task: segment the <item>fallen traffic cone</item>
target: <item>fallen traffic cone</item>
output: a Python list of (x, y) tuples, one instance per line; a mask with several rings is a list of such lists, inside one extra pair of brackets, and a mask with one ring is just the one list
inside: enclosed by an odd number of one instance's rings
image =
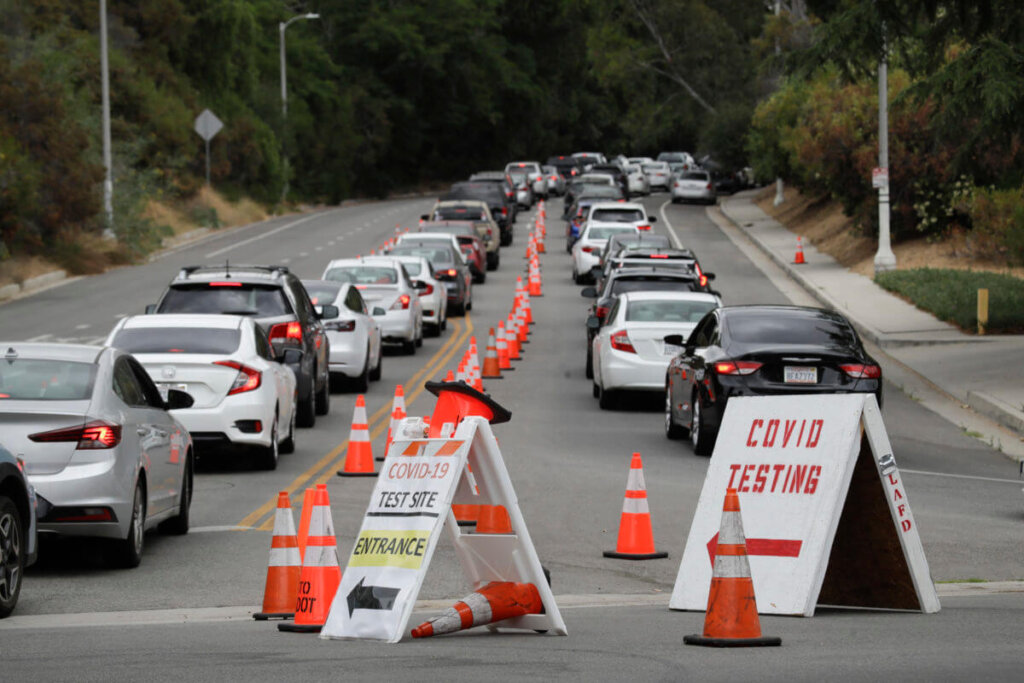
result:
[(476, 533), (481, 534), (511, 534), (513, 531), (507, 509), (500, 505), (484, 505), (482, 504), (478, 506), (479, 509), (476, 521)]
[(346, 455), (344, 468), (337, 472), (338, 476), (368, 477), (379, 475), (374, 470), (374, 460), (368, 428), (364, 395), (361, 394), (357, 396)]
[(806, 264), (802, 244), (802, 238), (798, 236), (797, 248), (793, 264)]
[(500, 370), (504, 372), (514, 370), (511, 365), (508, 346), (507, 333), (504, 325), (504, 321), (499, 321), (496, 342), (496, 352), (498, 357)]
[(502, 375), (497, 350), (497, 343), (495, 337), (495, 331), (492, 326), (489, 331), (489, 335), (484, 362), (482, 369), (482, 378), (491, 379), (501, 379)]
[(654, 543), (651, 519), (648, 504), (641, 455), (635, 452), (632, 457), (621, 517), (616, 551), (604, 551), (603, 556), (611, 558), (635, 560), (658, 559), (668, 557), (667, 552), (656, 552)]
[(543, 604), (539, 593), (535, 585), (530, 583), (500, 582), (490, 582), (459, 601), (440, 615), (425, 622), (410, 632), (414, 639), (455, 632), (477, 626), (499, 622), (504, 620), (529, 614), (540, 614), (543, 609)]
[(254, 614), (253, 618), (257, 620), (278, 619), (290, 619), (294, 617), (294, 610), (302, 564), (291, 506), (287, 492), (281, 491), (278, 499), (262, 607), (262, 611)]
[(328, 493), (326, 487), (318, 487), (315, 492), (314, 505), (306, 551), (298, 583), (294, 623), (277, 625), (280, 631), (299, 632), (319, 632), (325, 621), (341, 578)]
[(737, 489), (729, 488), (725, 496), (707, 608), (703, 635), (686, 635), (683, 642), (687, 644), (719, 647), (774, 646), (781, 645), (781, 637), (762, 637), (746, 547)]

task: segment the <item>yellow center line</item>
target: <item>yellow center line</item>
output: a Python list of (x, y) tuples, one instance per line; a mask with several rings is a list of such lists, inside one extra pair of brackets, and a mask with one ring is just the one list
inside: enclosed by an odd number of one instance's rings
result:
[[(459, 320), (453, 321), (456, 331), (436, 353), (429, 359), (427, 363), (406, 382), (405, 386), (414, 387), (405, 397), (409, 406), (423, 390), (422, 378), (447, 363), (463, 341), (468, 339), (473, 328), (471, 318), (467, 312), (462, 325)], [(333, 474), (329, 470), (343, 463), (334, 461), (345, 453), (348, 443), (346, 439), (297, 477), (284, 489), (291, 497), (321, 472), (315, 483), (325, 483)], [(263, 520), (268, 515), (277, 507), (277, 493), (237, 524), (238, 528), (256, 528), (269, 531), (273, 517)], [(371, 439), (377, 438), (390, 422), (390, 413), (391, 401), (379, 407), (368, 422), (371, 430)], [(262, 519), (264, 524), (256, 524)]]

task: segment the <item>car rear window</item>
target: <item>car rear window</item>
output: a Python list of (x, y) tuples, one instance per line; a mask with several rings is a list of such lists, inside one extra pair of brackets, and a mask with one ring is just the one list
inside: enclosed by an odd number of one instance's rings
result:
[(484, 220), (483, 210), (478, 207), (443, 207), (438, 209), (434, 213), (434, 220)]
[(306, 281), (303, 284), (310, 298), (312, 304), (316, 305), (331, 304), (337, 299), (341, 286), (327, 283), (321, 283), (313, 284)]
[(732, 340), (741, 343), (764, 345), (818, 345), (830, 347), (840, 346), (850, 348), (857, 347), (856, 337), (852, 327), (821, 314), (783, 311), (766, 312), (736, 312), (727, 317), (726, 326)]
[(587, 239), (607, 239), (613, 235), (625, 232), (636, 232), (633, 228), (610, 226), (592, 226), (587, 233)]
[(585, 197), (598, 200), (617, 199), (622, 198), (622, 192), (618, 187), (609, 184), (603, 185), (588, 184), (584, 188), (580, 195), (581, 198)]
[(96, 364), (89, 363), (43, 359), (25, 359), (18, 358), (0, 363), (0, 403), (4, 400), (85, 400), (91, 397), (96, 374)]
[(668, 164), (655, 162), (656, 163), (651, 163), (643, 164), (643, 170), (646, 172), (664, 172), (669, 170)]
[(646, 217), (643, 211), (638, 209), (595, 209), (591, 219), (610, 222), (634, 222), (645, 221)]
[(455, 262), (451, 249), (438, 249), (425, 246), (400, 246), (390, 250), (393, 255), (406, 255), (422, 257), (426, 259), (434, 266), (448, 266)]
[(629, 302), (626, 311), (626, 321), (643, 322), (669, 322), (694, 323), (699, 322), (707, 312), (716, 308), (715, 303), (707, 301), (664, 300), (642, 300)]
[(231, 354), (238, 349), (241, 335), (240, 330), (236, 329), (185, 327), (179, 328), (155, 327), (148, 328), (122, 329), (115, 337), (111, 345), (134, 354), (153, 353)]
[(689, 180), (708, 181), (708, 174), (705, 172), (687, 172), (681, 175), (681, 179), (685, 180)]
[[(443, 233), (447, 234), (473, 236), (477, 234), (474, 228), (470, 225), (457, 225), (427, 225), (423, 227), (423, 232)], [(411, 238), (416, 240), (416, 237)]]
[(405, 269), (410, 277), (416, 277), (420, 275), (422, 271), (422, 265), (418, 262), (407, 262), (403, 261), (403, 265)]
[(692, 280), (676, 278), (666, 278), (624, 279), (620, 278), (611, 282), (609, 295), (614, 296), (625, 292), (640, 291), (694, 291), (696, 282)]
[(157, 309), (159, 313), (211, 313), (244, 315), (259, 317), (275, 317), (293, 314), (292, 309), (282, 290), (277, 287), (234, 282), (230, 284), (206, 283), (171, 287)]
[(385, 285), (398, 283), (398, 272), (393, 266), (350, 265), (333, 268), (328, 271), (324, 279), (340, 282), (345, 282), (360, 285)]

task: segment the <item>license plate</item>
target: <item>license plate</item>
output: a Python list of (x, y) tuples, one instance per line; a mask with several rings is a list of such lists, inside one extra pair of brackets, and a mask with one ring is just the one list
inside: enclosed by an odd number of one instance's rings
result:
[(784, 383), (809, 384), (817, 384), (817, 368), (813, 366), (784, 366)]
[(182, 391), (187, 391), (187, 384), (177, 383), (155, 383), (163, 401), (168, 401), (168, 394), (170, 389), (174, 389)]
[(682, 351), (682, 347), (674, 344), (664, 343), (663, 354), (666, 355), (674, 356), (678, 354)]

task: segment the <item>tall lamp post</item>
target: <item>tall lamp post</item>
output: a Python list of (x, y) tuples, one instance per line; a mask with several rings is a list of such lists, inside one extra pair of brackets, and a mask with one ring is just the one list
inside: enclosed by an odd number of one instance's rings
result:
[(113, 209), (112, 198), (113, 190), (110, 115), (108, 50), (106, 0), (100, 0), (99, 6), (100, 16), (101, 77), (102, 135), (102, 153), (105, 170), (105, 177), (103, 185), (103, 203), (105, 218), (105, 228), (103, 232), (103, 237), (111, 239), (116, 238), (113, 228)]
[(285, 22), (279, 22), (280, 50), (280, 76), (282, 107), (282, 113), (285, 120), (287, 116), (287, 84), (286, 61), (286, 50), (285, 33), (287, 28), (295, 21), (304, 19), (309, 20), (320, 18), (318, 13), (306, 13), (308, 14), (297, 15)]
[(878, 248), (874, 259), (875, 274), (896, 269), (896, 258), (891, 248), (890, 223), (890, 199), (888, 165), (888, 114), (887, 91), (887, 40), (884, 20), (882, 26), (882, 51), (878, 65), (879, 127), (879, 177), (876, 183), (878, 189), (879, 235)]

